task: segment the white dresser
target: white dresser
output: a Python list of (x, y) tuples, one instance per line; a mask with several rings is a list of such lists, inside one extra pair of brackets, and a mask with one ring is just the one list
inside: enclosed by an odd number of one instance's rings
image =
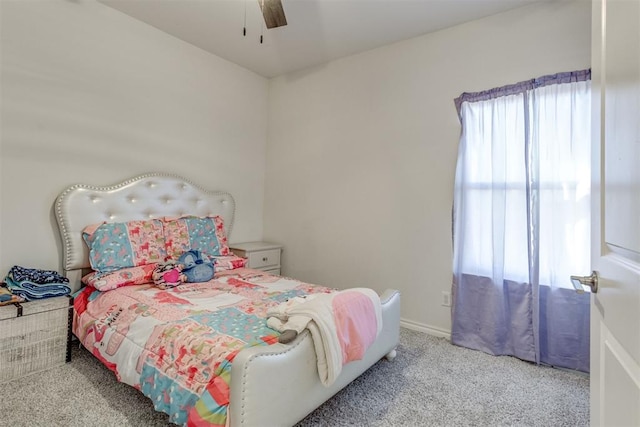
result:
[(279, 244), (264, 242), (244, 242), (246, 243), (231, 244), (229, 249), (236, 255), (248, 259), (247, 268), (262, 270), (271, 274), (277, 275), (281, 275), (281, 268), (280, 259), (283, 246)]

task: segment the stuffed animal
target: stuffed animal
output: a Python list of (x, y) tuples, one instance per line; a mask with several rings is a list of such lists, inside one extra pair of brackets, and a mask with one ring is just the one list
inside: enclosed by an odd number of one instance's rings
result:
[(186, 275), (182, 273), (184, 266), (181, 264), (169, 261), (171, 262), (161, 263), (156, 266), (152, 274), (152, 277), (154, 284), (162, 289), (168, 289), (179, 285), (187, 281)]
[(214, 260), (210, 259), (207, 255), (198, 250), (189, 250), (181, 255), (178, 262), (183, 265), (182, 273), (186, 276), (186, 282), (206, 282), (210, 280), (214, 277), (215, 268), (214, 267)]

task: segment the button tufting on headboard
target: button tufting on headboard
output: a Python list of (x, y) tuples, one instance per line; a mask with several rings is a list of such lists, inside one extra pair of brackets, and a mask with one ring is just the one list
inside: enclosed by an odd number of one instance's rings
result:
[(63, 251), (63, 266), (75, 289), (79, 286), (82, 269), (89, 268), (88, 250), (82, 238), (82, 231), (87, 225), (110, 221), (124, 222), (134, 220), (190, 215), (209, 216), (219, 215), (223, 217), (227, 235), (230, 235), (235, 212), (235, 204), (232, 196), (228, 193), (207, 191), (192, 183), (178, 176), (160, 173), (143, 175), (112, 186), (102, 187), (81, 184), (70, 186), (61, 193), (56, 200), (55, 211), (62, 239)]

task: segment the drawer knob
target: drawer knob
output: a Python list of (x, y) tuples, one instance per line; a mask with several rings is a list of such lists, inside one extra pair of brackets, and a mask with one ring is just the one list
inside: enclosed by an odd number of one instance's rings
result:
[(268, 261), (268, 257), (263, 257), (262, 260), (263, 262), (267, 262)]

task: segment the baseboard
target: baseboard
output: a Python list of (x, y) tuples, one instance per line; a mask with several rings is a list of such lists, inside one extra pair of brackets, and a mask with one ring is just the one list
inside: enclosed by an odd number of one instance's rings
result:
[(409, 329), (425, 333), (433, 336), (446, 338), (450, 341), (451, 335), (450, 331), (440, 328), (432, 326), (401, 318), (400, 321), (400, 326)]

